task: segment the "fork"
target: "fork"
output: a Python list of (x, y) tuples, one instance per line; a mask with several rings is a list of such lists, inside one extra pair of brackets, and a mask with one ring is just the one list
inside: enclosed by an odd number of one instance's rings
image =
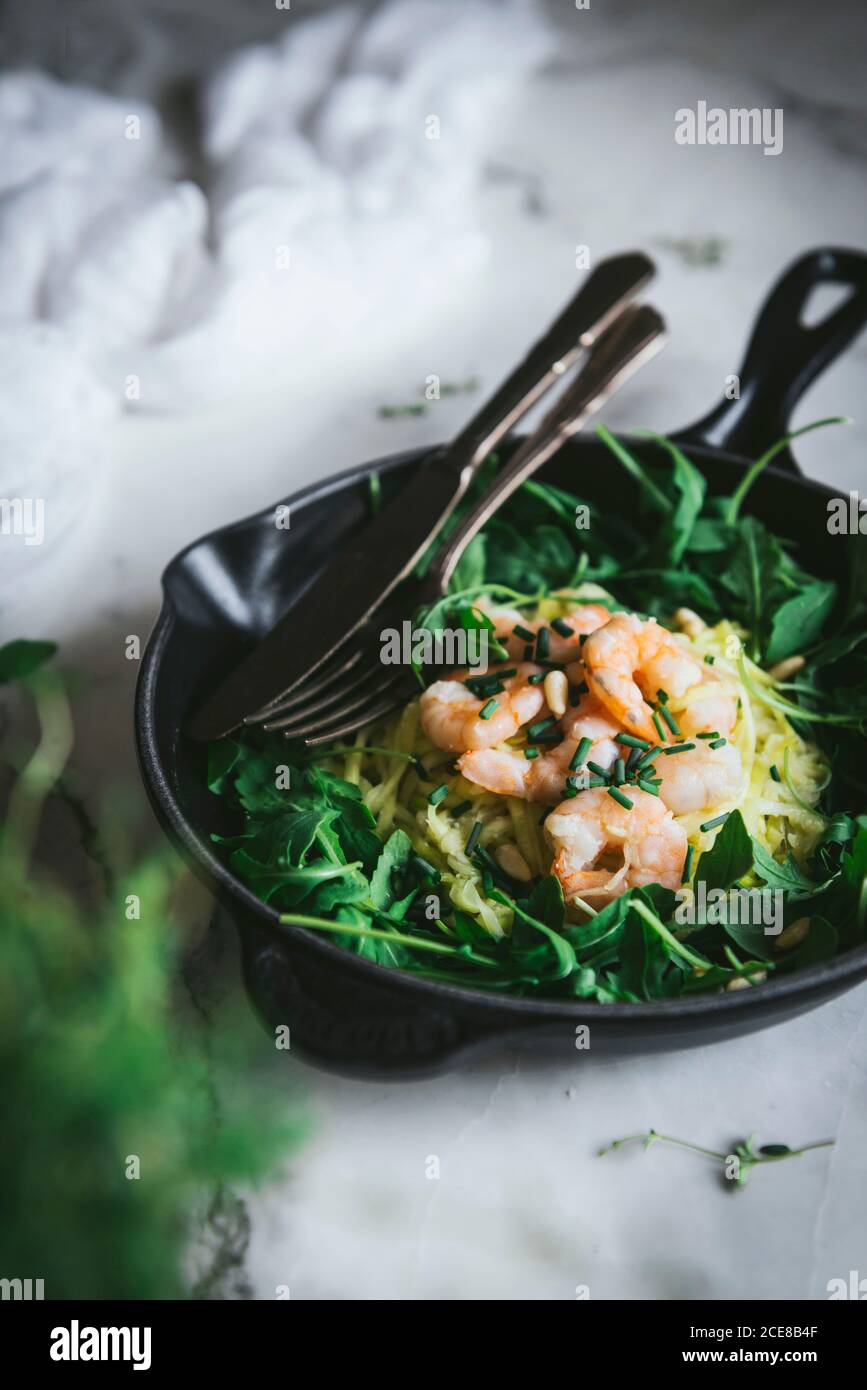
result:
[[(457, 564), (471, 540), (496, 511), (530, 475), (555, 454), (642, 364), (658, 352), (665, 342), (665, 323), (654, 308), (634, 305), (629, 307), (598, 337), (581, 370), (539, 425), (503, 466), (492, 483), (436, 553), (423, 578), (414, 585), (411, 594), (402, 596), (402, 610), (413, 612), (444, 597)], [(372, 620), (353, 647), (282, 700), (244, 721), (248, 724), (260, 724), (266, 732), (281, 730), (288, 739), (303, 739), (307, 748), (330, 743), (387, 716), (418, 691), (417, 678), (403, 667), (383, 673), (381, 660), (377, 662)], [(346, 679), (362, 671), (349, 692)], [(376, 627), (383, 622), (382, 610), (376, 610)]]

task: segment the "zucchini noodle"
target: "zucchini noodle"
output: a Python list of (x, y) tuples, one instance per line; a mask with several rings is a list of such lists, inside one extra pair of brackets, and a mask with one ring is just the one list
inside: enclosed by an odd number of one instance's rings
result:
[[(351, 749), (335, 752), (327, 761), (330, 770), (358, 786), (384, 841), (398, 827), (407, 833), (417, 854), (438, 870), (452, 905), (471, 916), (493, 939), (500, 939), (512, 929), (513, 910), (485, 894), (483, 871), (464, 852), (472, 828), (480, 822), (479, 845), (492, 852), (507, 843), (516, 845), (534, 876), (550, 872), (553, 857), (542, 828), (544, 805), (485, 791), (454, 772), (454, 758), (430, 742), (421, 729), (419, 699), (415, 698), (399, 714), (359, 732)], [(806, 862), (826, 822), (815, 808), (830, 772), (819, 750), (799, 737), (782, 708), (761, 698), (774, 693), (774, 678), (743, 656), (743, 631), (726, 619), (691, 636), (677, 633), (677, 638), (719, 678), (721, 691), (738, 699), (736, 728), (727, 736), (740, 752), (743, 778), (735, 796), (712, 810), (676, 816), (697, 856), (711, 848), (717, 831), (701, 831), (701, 824), (724, 813), (739, 810), (750, 834), (774, 857)], [(590, 601), (618, 607), (611, 595), (593, 583), (520, 603), (529, 617), (549, 622)], [(695, 689), (668, 705), (675, 718), (697, 695)], [(426, 799), (432, 785), (447, 785), (449, 793), (434, 806)], [(576, 899), (570, 911), (593, 916), (594, 908)], [(523, 747), (522, 734), (502, 747)]]

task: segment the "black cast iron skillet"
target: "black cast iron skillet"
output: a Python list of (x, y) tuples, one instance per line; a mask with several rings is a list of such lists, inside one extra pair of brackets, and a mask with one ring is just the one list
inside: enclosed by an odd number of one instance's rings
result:
[[(185, 549), (164, 572), (164, 604), (142, 662), (135, 712), (138, 752), (145, 784), (159, 819), (175, 844), (231, 916), (239, 931), (247, 990), (268, 1029), (289, 1024), (293, 1049), (324, 1066), (365, 1076), (402, 1076), (435, 1072), (485, 1048), (520, 1045), (575, 1056), (576, 1026), (589, 1024), (593, 1052), (642, 1052), (709, 1043), (776, 1023), (818, 1005), (867, 977), (867, 947), (747, 990), (705, 997), (637, 1004), (600, 1004), (501, 997), (422, 979), (365, 961), (313, 931), (281, 927), (275, 914), (226, 868), (209, 839), (210, 832), (235, 829), (228, 806), (205, 789), (204, 749), (183, 739), (180, 726), (209, 683), (223, 674), (279, 617), (343, 538), (365, 523), (369, 474), (376, 469), (386, 490), (397, 489), (424, 455), (415, 450), (324, 479), (290, 497), (291, 531), (275, 528), (273, 508), (212, 533)], [(699, 423), (675, 436), (707, 478), (711, 493), (731, 493), (748, 463), (784, 434), (799, 395), (867, 323), (867, 257), (855, 251), (823, 250), (804, 256), (780, 280), (761, 311), (740, 375), (740, 398), (725, 401)], [(748, 508), (776, 530), (802, 544), (810, 570), (843, 582), (846, 546), (826, 532), (827, 501), (834, 493), (802, 476), (787, 452), (754, 484)], [(627, 512), (636, 502), (634, 487), (601, 443), (590, 437), (571, 441), (541, 475), (605, 507)], [(846, 300), (819, 324), (804, 328), (802, 313), (816, 286), (847, 286)], [(656, 446), (635, 438), (629, 446), (643, 460), (652, 462)]]

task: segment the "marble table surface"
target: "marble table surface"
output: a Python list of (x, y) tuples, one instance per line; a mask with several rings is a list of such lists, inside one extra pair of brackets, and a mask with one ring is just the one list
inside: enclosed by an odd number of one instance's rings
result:
[[(785, 8), (737, 3), (724, 10), (681, 2), (651, 7), (594, 0), (589, 11), (552, 4), (563, 37), (555, 64), (514, 95), (490, 131), (490, 153), (479, 203), (488, 252), (484, 267), (458, 297), (443, 283), (438, 314), (415, 320), (410, 290), (404, 319), (380, 325), (367, 350), (318, 373), (281, 363), (262, 392), (208, 412), (170, 417), (126, 417), (109, 429), (109, 469), (90, 480), (93, 504), (56, 556), (31, 568), (2, 599), (3, 634), (60, 638), (66, 657), (90, 675), (76, 701), (77, 761), (94, 803), (120, 780), (136, 788), (130, 721), (136, 663), (123, 659), (127, 635), (146, 637), (158, 608), (160, 570), (179, 548), (211, 528), (271, 503), (312, 479), (375, 456), (448, 437), (479, 399), (467, 393), (441, 399), (420, 416), (381, 419), (380, 405), (415, 398), (429, 373), (490, 388), (576, 283), (575, 247), (586, 244), (593, 259), (630, 246), (647, 248), (660, 267), (651, 295), (670, 323), (670, 346), (605, 413), (611, 427), (674, 430), (705, 412), (737, 369), (752, 316), (773, 279), (790, 260), (812, 246), (863, 244), (865, 228), (864, 86), (854, 8), (795, 3)], [(304, 1092), (314, 1123), (312, 1137), (283, 1178), (250, 1198), (252, 1232), (246, 1267), (254, 1297), (270, 1299), (285, 1285), (296, 1299), (557, 1299), (626, 1297), (632, 1299), (827, 1297), (828, 1280), (867, 1270), (867, 987), (858, 988), (811, 1014), (748, 1038), (686, 1052), (613, 1061), (578, 1052), (542, 1063), (505, 1052), (435, 1080), (389, 1085), (349, 1081), (289, 1063), (285, 1096)], [(851, 414), (853, 426), (807, 438), (795, 449), (805, 471), (844, 490), (864, 485), (866, 339), (862, 338), (811, 390), (795, 412), (794, 425), (825, 415)], [(711, 1165), (688, 1153), (660, 1148), (596, 1156), (603, 1143), (651, 1127), (716, 1148), (749, 1134), (796, 1144), (834, 1137), (836, 1146), (753, 1174), (744, 1191), (726, 1190)], [(785, 110), (785, 151), (772, 159), (756, 148), (679, 147), (673, 139), (673, 112), (700, 99), (726, 107), (767, 105)], [(159, 835), (140, 791), (133, 795), (142, 843)]]

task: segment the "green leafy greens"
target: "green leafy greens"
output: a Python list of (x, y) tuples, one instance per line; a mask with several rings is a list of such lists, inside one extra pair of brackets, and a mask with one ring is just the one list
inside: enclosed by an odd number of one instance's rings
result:
[[(415, 624), (436, 632), (451, 623), (491, 625), (476, 605), (484, 594), (506, 604), (523, 604), (584, 583), (604, 585), (620, 605), (664, 620), (686, 603), (711, 623), (727, 616), (746, 630), (750, 657), (766, 668), (796, 654), (808, 658), (796, 679), (757, 693), (784, 709), (796, 730), (820, 745), (833, 765), (842, 769), (822, 795), (826, 825), (811, 863), (778, 862), (749, 834), (739, 813), (731, 814), (695, 867), (695, 888), (726, 893), (758, 885), (783, 891), (786, 917), (779, 945), (758, 925), (699, 920), (683, 926), (675, 916), (675, 894), (658, 886), (630, 890), (582, 924), (568, 920), (559, 884), (550, 876), (519, 885), (489, 862), (487, 898), (512, 912), (512, 930), (498, 939), (450, 903), (436, 867), (419, 859), (402, 829), (382, 842), (358, 788), (300, 755), (288, 761), (285, 741), (252, 734), (213, 747), (208, 784), (238, 808), (239, 831), (219, 838), (235, 871), (279, 913), (287, 931), (302, 926), (332, 934), (344, 947), (385, 965), (482, 989), (610, 1002), (664, 999), (756, 983), (769, 972), (796, 969), (863, 942), (867, 912), (867, 818), (851, 811), (853, 790), (863, 806), (867, 780), (863, 733), (867, 716), (867, 567), (864, 541), (853, 545), (849, 592), (806, 569), (791, 544), (743, 507), (757, 478), (792, 435), (755, 462), (731, 496), (716, 496), (680, 447), (654, 435), (648, 464), (601, 425), (597, 432), (635, 491), (629, 506), (606, 511), (557, 486), (531, 479), (490, 521), (465, 552), (447, 596), (416, 615)], [(810, 930), (788, 950), (785, 930), (806, 918)], [(491, 458), (466, 501), (469, 506), (498, 463)], [(289, 765), (290, 787), (276, 786), (275, 769)], [(444, 529), (454, 528), (462, 512), (458, 508)]]

